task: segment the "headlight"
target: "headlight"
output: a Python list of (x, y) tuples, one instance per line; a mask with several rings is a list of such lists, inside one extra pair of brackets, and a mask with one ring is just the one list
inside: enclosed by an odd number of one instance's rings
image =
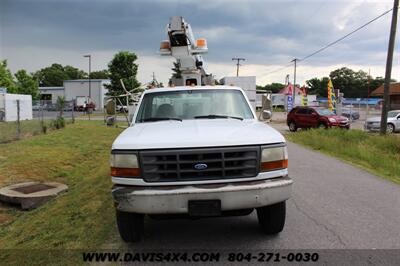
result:
[(329, 121), (333, 123), (337, 122), (336, 121), (336, 119), (334, 118), (329, 118)]
[(140, 171), (137, 156), (136, 154), (124, 154), (113, 153), (111, 156), (110, 162), (111, 166), (111, 176), (128, 177), (139, 177), (140, 175)]
[(270, 148), (266, 147), (262, 149), (261, 164), (261, 171), (269, 171), (287, 168), (288, 166), (288, 157), (287, 148), (288, 147), (285, 146), (281, 147), (276, 147)]

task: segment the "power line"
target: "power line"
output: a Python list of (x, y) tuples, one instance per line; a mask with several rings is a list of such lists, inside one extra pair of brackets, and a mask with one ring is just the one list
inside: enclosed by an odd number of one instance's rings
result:
[(299, 61), (303, 61), (323, 51), (339, 42), (353, 34), (372, 23), (380, 18), (384, 16), (393, 10), (393, 8), (386, 11), (380, 15), (371, 20), (359, 27), (342, 37), (317, 50), (314, 52), (300, 59)]
[[(388, 10), (359, 27), (342, 37), (330, 43), (325, 46), (306, 56), (302, 58), (297, 60), (298, 61), (304, 61), (309, 58), (321, 52), (334, 45), (348, 37), (355, 33), (384, 16), (393, 10), (393, 8), (392, 8)], [(293, 61), (291, 61), (291, 63), (287, 65), (281, 67), (269, 72), (267, 72), (264, 76), (272, 74), (278, 72), (291, 66)]]
[(265, 73), (264, 76), (272, 74), (280, 71), (287, 68), (292, 66), (292, 63), (290, 63), (286, 65), (278, 68), (269, 72)]

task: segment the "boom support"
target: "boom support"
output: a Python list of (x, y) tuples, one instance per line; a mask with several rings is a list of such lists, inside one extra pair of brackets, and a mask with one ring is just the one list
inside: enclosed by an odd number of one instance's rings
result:
[(175, 16), (170, 18), (170, 22), (167, 27), (168, 40), (161, 41), (160, 50), (160, 54), (162, 55), (175, 57), (180, 66), (182, 73), (182, 84), (174, 84), (177, 85), (211, 85), (214, 81), (211, 74), (207, 74), (204, 68), (204, 61), (201, 55), (208, 52), (207, 44), (205, 39), (195, 39), (190, 25), (180, 16)]

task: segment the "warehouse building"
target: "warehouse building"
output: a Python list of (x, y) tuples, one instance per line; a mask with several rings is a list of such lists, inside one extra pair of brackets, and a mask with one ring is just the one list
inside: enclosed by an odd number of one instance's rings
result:
[[(106, 79), (90, 79), (90, 83), (88, 79), (79, 79), (77, 80), (65, 80), (62, 87), (39, 87), (39, 92), (41, 96), (41, 100), (51, 101), (52, 103), (56, 103), (58, 96), (64, 96), (67, 101), (73, 101), (79, 96), (90, 96), (92, 100), (95, 104), (97, 110), (102, 110), (104, 105), (104, 99), (108, 90), (105, 85), (110, 84), (110, 81)], [(88, 91), (90, 86), (90, 92)]]

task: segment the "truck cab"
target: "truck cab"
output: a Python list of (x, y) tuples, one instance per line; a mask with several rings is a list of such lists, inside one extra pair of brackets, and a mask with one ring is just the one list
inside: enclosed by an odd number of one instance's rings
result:
[(151, 89), (144, 92), (136, 110), (131, 125), (118, 136), (112, 145), (111, 160), (112, 195), (115, 203), (117, 224), (121, 238), (128, 243), (141, 239), (143, 232), (144, 216), (161, 217), (173, 216), (202, 218), (229, 215), (247, 215), (256, 209), (260, 227), (265, 234), (276, 234), (283, 230), (285, 219), (285, 202), (291, 195), (292, 180), (288, 175), (288, 159), (286, 141), (280, 133), (266, 124), (257, 120), (256, 115), (242, 89), (231, 86), (184, 86), (180, 87)]

